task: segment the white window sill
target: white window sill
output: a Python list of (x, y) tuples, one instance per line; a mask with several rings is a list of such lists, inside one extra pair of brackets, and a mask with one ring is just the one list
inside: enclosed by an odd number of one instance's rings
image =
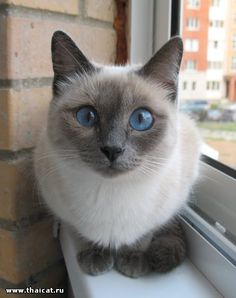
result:
[(218, 298), (223, 297), (188, 259), (180, 266), (178, 268), (167, 274), (152, 274), (148, 276), (137, 279), (132, 279), (125, 277), (113, 270), (106, 274), (95, 277), (89, 276), (81, 272), (76, 257), (78, 251), (79, 243), (75, 236), (66, 226), (62, 226), (60, 234), (60, 238), (63, 252), (70, 280), (71, 285), (75, 298), (121, 298), (119, 297), (126, 298), (142, 298), (146, 297), (150, 298), (159, 297), (163, 298), (167, 297), (196, 298)]

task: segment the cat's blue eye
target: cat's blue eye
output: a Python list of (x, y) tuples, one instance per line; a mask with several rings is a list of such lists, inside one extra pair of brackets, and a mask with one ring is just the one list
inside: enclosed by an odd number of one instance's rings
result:
[(137, 108), (131, 115), (129, 121), (130, 126), (135, 130), (140, 131), (144, 131), (149, 129), (152, 127), (154, 120), (152, 115), (150, 111), (144, 108)]
[(97, 112), (93, 107), (89, 106), (85, 106), (83, 107), (82, 107), (77, 111), (76, 116), (77, 120), (82, 126), (89, 127), (94, 126), (97, 121), (98, 117)]

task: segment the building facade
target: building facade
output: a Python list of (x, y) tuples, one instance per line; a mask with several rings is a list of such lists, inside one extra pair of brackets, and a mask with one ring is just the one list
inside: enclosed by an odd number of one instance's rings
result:
[(227, 39), (228, 41), (226, 45), (226, 71), (225, 75), (226, 91), (226, 96), (229, 100), (234, 101), (236, 101), (236, 1), (232, 0), (228, 0), (229, 4), (227, 18), (228, 22), (227, 31)]
[[(204, 99), (210, 101), (218, 101), (228, 97), (236, 96), (236, 78), (234, 75), (234, 70), (236, 76), (236, 2), (233, 0), (183, 0), (182, 34), (185, 48), (180, 78), (180, 98), (183, 100), (191, 100)], [(232, 5), (234, 6), (235, 12), (235, 21), (232, 15)], [(235, 39), (235, 44), (232, 43)], [(231, 28), (235, 30), (232, 32)]]

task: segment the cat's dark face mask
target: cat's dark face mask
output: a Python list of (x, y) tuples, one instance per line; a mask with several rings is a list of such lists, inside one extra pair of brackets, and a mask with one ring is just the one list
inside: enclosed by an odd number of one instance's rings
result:
[[(169, 151), (176, 140), (173, 132), (173, 138), (166, 137), (170, 129), (174, 130), (175, 114), (175, 101), (177, 90), (177, 79), (182, 53), (182, 41), (178, 38), (172, 39), (143, 67), (137, 67), (120, 73), (111, 69), (93, 65), (83, 54), (66, 34), (62, 32), (55, 32), (52, 41), (52, 57), (54, 73), (54, 79), (53, 88), (54, 96), (50, 109), (48, 123), (48, 134), (55, 148), (65, 160), (68, 155), (68, 161), (75, 163), (80, 160), (86, 165), (100, 173), (104, 176), (111, 177), (137, 169), (141, 169), (144, 174), (154, 166), (163, 163)], [(151, 89), (154, 83), (159, 87)], [(165, 100), (156, 97), (162, 97), (165, 93)]]

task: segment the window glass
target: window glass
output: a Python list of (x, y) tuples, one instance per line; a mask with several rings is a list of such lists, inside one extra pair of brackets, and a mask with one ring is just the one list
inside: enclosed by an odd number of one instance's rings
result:
[(198, 9), (200, 5), (200, 0), (187, 0), (187, 7), (190, 9)]
[(186, 26), (187, 30), (192, 31), (200, 30), (199, 29), (199, 19), (197, 18), (189, 17), (188, 19), (187, 17)]
[(188, 59), (190, 60), (186, 60), (185, 69), (188, 70), (195, 70), (197, 68), (196, 61), (197, 60)]
[(212, 0), (211, 2), (211, 6), (214, 7), (219, 7), (220, 6), (220, 2), (222, 1), (219, 0)]
[(199, 48), (199, 41), (196, 39), (189, 39), (191, 38), (185, 40), (185, 51), (192, 52), (197, 52)]
[(234, 51), (236, 48), (236, 34), (234, 34), (232, 40), (232, 47)]
[(195, 119), (209, 151), (209, 155), (231, 167), (236, 169), (236, 1), (232, 0), (217, 0), (195, 1), (183, 0), (182, 22), (182, 34), (185, 51), (180, 76), (180, 108), (194, 119)]
[(183, 90), (186, 90), (187, 88), (187, 82), (185, 80), (183, 83)]
[(236, 57), (232, 57), (232, 63), (231, 68), (232, 70), (236, 70)]
[(213, 61), (209, 60), (208, 63), (208, 70), (215, 69), (220, 69), (218, 70), (222, 69), (223, 65), (224, 64), (220, 61)]

